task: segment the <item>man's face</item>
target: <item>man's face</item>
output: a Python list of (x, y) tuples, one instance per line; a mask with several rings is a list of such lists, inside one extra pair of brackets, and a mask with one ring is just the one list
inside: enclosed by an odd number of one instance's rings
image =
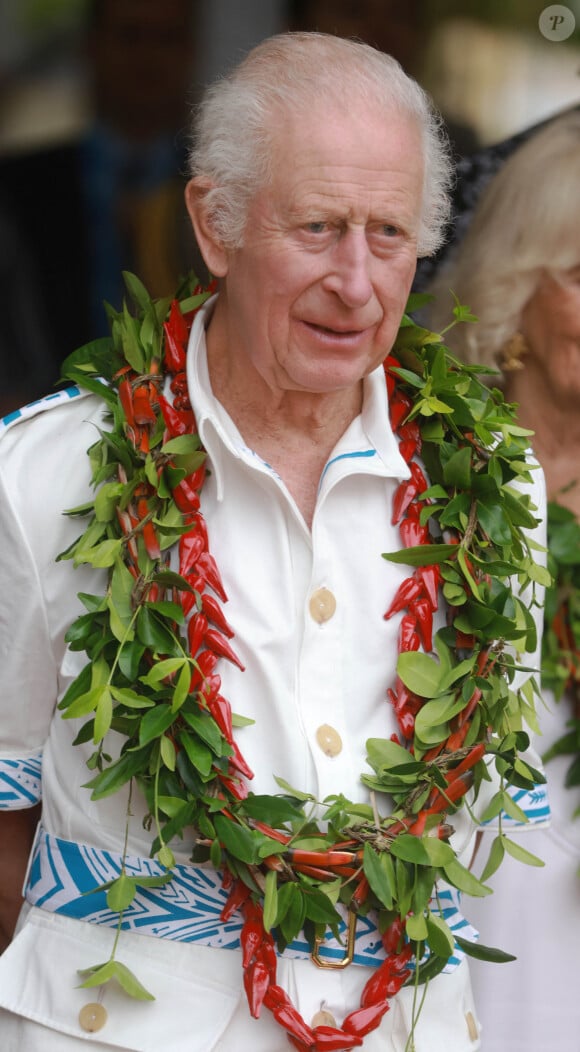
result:
[(258, 193), (250, 206), (243, 245), (229, 255), (224, 287), (229, 353), (240, 357), (273, 389), (324, 393), (351, 388), (383, 360), (393, 344), (415, 271), (417, 239), (422, 198), (423, 171), (419, 129), (410, 117), (355, 102), (349, 112), (315, 103), (307, 115), (283, 121), (275, 145), (270, 186)]

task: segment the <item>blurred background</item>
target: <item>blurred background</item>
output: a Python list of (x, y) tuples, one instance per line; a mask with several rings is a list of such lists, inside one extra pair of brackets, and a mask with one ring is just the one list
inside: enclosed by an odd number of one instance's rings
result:
[[(103, 299), (119, 308), (122, 300), (121, 269), (135, 270), (154, 295), (167, 295), (187, 268), (200, 266), (183, 209), (188, 114), (204, 84), (229, 68), (259, 39), (284, 29), (315, 29), (358, 37), (392, 54), (429, 90), (446, 121), (458, 160), (513, 135), (580, 101), (580, 0), (557, 6), (528, 0), (352, 0), (149, 0), (0, 0), (0, 413), (48, 392), (57, 380), (61, 360), (77, 346), (107, 332)], [(550, 21), (550, 14), (565, 13), (565, 22)]]

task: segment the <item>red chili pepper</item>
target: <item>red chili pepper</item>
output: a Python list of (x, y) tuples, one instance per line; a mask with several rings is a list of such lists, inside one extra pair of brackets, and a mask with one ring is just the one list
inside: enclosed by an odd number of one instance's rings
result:
[(202, 684), (207, 676), (211, 675), (214, 670), (218, 660), (217, 656), (211, 650), (205, 650), (196, 656), (195, 660), (197, 667), (193, 670), (190, 687), (190, 693), (194, 693)]
[(268, 838), (276, 840), (282, 844), (286, 844), (291, 838), (289, 834), (285, 834), (280, 831), (274, 829), (268, 825), (258, 820), (253, 820), (253, 826), (265, 834)]
[(396, 954), (401, 947), (405, 931), (405, 921), (398, 915), (388, 926), (382, 935), (382, 944), (385, 950), (389, 954)]
[(138, 385), (133, 392), (133, 414), (136, 423), (140, 425), (155, 425), (156, 421), (156, 415), (151, 403), (151, 396), (148, 384), (143, 383)]
[(250, 894), (250, 889), (240, 880), (235, 880), (230, 891), (228, 898), (221, 911), (220, 916), (221, 921), (225, 923), (230, 919), (234, 912), (236, 912), (248, 898)]
[[(216, 673), (206, 677), (202, 686), (199, 692), (202, 700), (207, 705), (218, 695), (221, 687), (221, 676)], [(229, 706), (229, 703), (223, 699), (224, 703)]]
[[(206, 701), (209, 712), (228, 741), (231, 744), (233, 740), (233, 731), (231, 705), (223, 696), (218, 694), (213, 697), (206, 697)], [(202, 687), (202, 693), (205, 693)]]
[(187, 627), (189, 650), (192, 657), (195, 657), (199, 649), (203, 642), (209, 626), (207, 619), (203, 613), (192, 614)]
[(205, 634), (205, 640), (207, 647), (214, 651), (218, 656), (225, 658), (234, 664), (242, 671), (246, 668), (242, 663), (225, 637), (215, 629), (208, 628)]
[(432, 649), (433, 612), (430, 602), (427, 598), (419, 598), (409, 603), (409, 611), (416, 619), (418, 629), (424, 649), (428, 654)]
[(268, 971), (271, 982), (275, 982), (277, 970), (277, 956), (273, 941), (269, 934), (265, 933), (266, 937), (263, 941), (256, 954), (256, 958), (264, 963)]
[(422, 582), (426, 594), (434, 611), (438, 608), (438, 591), (441, 578), (441, 572), (438, 565), (431, 565), (417, 568), (417, 572)]
[(135, 425), (135, 420), (133, 412), (133, 394), (132, 385), (129, 379), (125, 378), (119, 383), (119, 399), (128, 425), (133, 429)]
[(318, 1026), (314, 1028), (315, 1038), (315, 1048), (316, 1052), (342, 1052), (362, 1045), (362, 1039), (356, 1035), (345, 1033), (344, 1030), (326, 1026)]
[(245, 760), (245, 759), (234, 739), (230, 743), (233, 749), (233, 755), (229, 759), (229, 763), (231, 767), (249, 780), (253, 779), (254, 773)]
[(206, 522), (202, 514), (198, 511), (195, 515), (192, 524), (192, 529), (203, 538), (205, 550), (209, 548), (209, 539)]
[(396, 957), (387, 957), (370, 978), (364, 988), (361, 998), (361, 1007), (365, 1008), (392, 997), (398, 993), (409, 974), (407, 969), (402, 968), (402, 964), (412, 955), (412, 948), (409, 943), (406, 948)]
[(205, 615), (221, 630), (223, 634), (229, 638), (233, 638), (234, 632), (226, 619), (220, 606), (214, 597), (206, 593), (202, 597), (202, 609)]
[(318, 852), (299, 849), (291, 849), (286, 853), (292, 862), (302, 864), (328, 866), (332, 867), (337, 866), (351, 865), (356, 859), (356, 853), (350, 852), (333, 850), (333, 849)]
[(419, 650), (421, 643), (418, 632), (416, 630), (417, 623), (415, 617), (411, 614), (407, 614), (402, 617), (399, 629), (399, 648), (400, 652), (406, 652)]
[(206, 551), (199, 558), (196, 565), (199, 574), (203, 576), (208, 584), (223, 602), (227, 602), (227, 597), (215, 559), (210, 552)]
[(265, 962), (257, 958), (244, 968), (243, 982), (251, 1014), (253, 1018), (259, 1018), (260, 1012), (266, 992), (270, 984), (270, 974)]
[(417, 518), (408, 516), (399, 523), (399, 531), (404, 547), (412, 547), (429, 543), (429, 530), (427, 524), (421, 525)]
[(264, 931), (262, 913), (250, 899), (246, 899), (242, 911), (245, 918), (240, 935), (240, 940), (242, 951), (242, 964), (244, 969), (248, 967), (262, 942), (264, 935)]
[(164, 322), (163, 327), (165, 335), (165, 344), (164, 353), (167, 370), (172, 373), (178, 372), (184, 368), (186, 356), (186, 345), (188, 337), (187, 326), (177, 300), (173, 300), (170, 309), (169, 318)]
[(170, 388), (173, 393), (177, 395), (186, 395), (188, 391), (186, 372), (182, 371), (177, 373), (176, 373), (171, 381)]
[(400, 391), (396, 391), (390, 401), (389, 406), (391, 427), (393, 431), (397, 431), (400, 425), (412, 408), (413, 403), (407, 396)]
[(399, 438), (403, 441), (413, 441), (417, 444), (418, 452), (421, 448), (421, 434), (419, 426), (416, 420), (404, 422), (398, 429)]
[(199, 486), (194, 484), (194, 475), (188, 476), (180, 481), (173, 489), (173, 497), (179, 510), (185, 513), (197, 511), (200, 505)]
[(400, 483), (395, 492), (393, 500), (392, 523), (397, 524), (410, 504), (416, 496), (424, 492), (427, 488), (427, 482), (423, 473), (418, 464), (413, 461), (410, 465), (411, 478)]
[(192, 427), (194, 418), (191, 410), (179, 411), (172, 406), (163, 395), (159, 394), (159, 405), (170, 437), (176, 437), (185, 434), (192, 433)]
[(370, 888), (368, 880), (362, 872), (351, 897), (351, 903), (355, 906), (360, 906), (364, 904), (368, 896)]
[(237, 800), (241, 801), (247, 798), (249, 791), (248, 787), (244, 781), (240, 779), (230, 777), (222, 772), (217, 771), (217, 775), (221, 783)]
[(182, 535), (179, 541), (179, 569), (182, 576), (186, 576), (190, 573), (202, 552), (207, 548), (203, 536), (193, 530)]
[(371, 1005), (365, 1008), (359, 1008), (347, 1016), (343, 1023), (343, 1030), (348, 1033), (356, 1034), (357, 1036), (364, 1037), (378, 1027), (384, 1016), (390, 1007), (388, 1001), (382, 1001), (375, 1005)]
[[(151, 520), (139, 524), (140, 533), (142, 533), (143, 539), (147, 553), (151, 559), (156, 560), (160, 559), (161, 553), (155, 528)], [(149, 513), (147, 500), (143, 497), (137, 501), (137, 511), (141, 520), (145, 519)]]
[(405, 579), (400, 585), (390, 606), (384, 615), (384, 619), (390, 619), (395, 613), (399, 612), (408, 606), (411, 601), (419, 597), (422, 592), (422, 581), (414, 575)]
[(265, 995), (263, 1002), (272, 1013), (275, 1019), (296, 1038), (304, 1043), (307, 1048), (312, 1048), (315, 1040), (314, 1031), (307, 1025), (282, 988), (275, 984), (271, 984)]

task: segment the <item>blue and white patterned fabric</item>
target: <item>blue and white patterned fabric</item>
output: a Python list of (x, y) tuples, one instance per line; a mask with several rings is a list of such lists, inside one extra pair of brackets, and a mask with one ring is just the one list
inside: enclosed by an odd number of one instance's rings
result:
[(0, 435), (11, 426), (16, 423), (34, 416), (41, 412), (51, 409), (60, 404), (64, 404), (74, 398), (86, 396), (86, 392), (81, 391), (77, 386), (70, 386), (61, 390), (34, 401), (8, 414), (0, 419)]
[[(520, 809), (524, 812), (529, 823), (536, 826), (548, 825), (550, 820), (550, 809), (547, 790), (545, 784), (539, 784), (528, 790), (513, 786), (509, 788), (509, 794)], [(522, 824), (520, 820), (502, 812), (502, 828), (516, 828), (521, 832)]]
[(40, 755), (23, 760), (0, 760), (0, 810), (17, 810), (31, 807), (41, 799), (41, 773), (42, 759)]
[[(121, 929), (180, 942), (195, 942), (216, 948), (237, 949), (241, 946), (239, 938), (243, 922), (239, 913), (226, 922), (221, 921), (220, 914), (229, 894), (221, 887), (221, 875), (210, 867), (176, 865), (171, 881), (159, 887), (139, 887), (132, 902), (123, 913)], [(87, 922), (117, 928), (120, 916), (107, 906), (105, 885), (120, 875), (122, 860), (118, 854), (54, 837), (39, 829), (31, 861), (25, 895), (29, 905)], [(379, 966), (384, 959), (381, 938), (371, 916), (357, 919), (356, 945), (353, 964)], [(477, 940), (478, 934), (459, 912), (459, 892), (445, 888), (438, 893), (440, 912), (452, 930), (468, 940)], [(154, 860), (130, 856), (125, 859), (126, 876), (138, 878), (157, 877), (165, 875), (165, 869)], [(319, 949), (319, 956), (329, 963), (344, 959), (345, 947), (328, 932)], [(312, 956), (307, 940), (299, 937), (288, 946), (283, 955), (297, 960)], [(446, 972), (455, 970), (465, 955), (457, 948), (445, 967)], [(347, 930), (344, 920), (339, 926), (340, 936)]]

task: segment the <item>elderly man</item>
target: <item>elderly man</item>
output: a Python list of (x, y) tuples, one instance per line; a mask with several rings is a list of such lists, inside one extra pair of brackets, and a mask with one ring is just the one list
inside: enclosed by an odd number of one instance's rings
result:
[[(366, 46), (316, 34), (289, 34), (261, 43), (231, 76), (209, 90), (198, 114), (187, 203), (198, 243), (219, 290), (195, 316), (187, 350), (186, 377), (165, 417), (170, 434), (198, 430), (210, 469), (200, 499), (213, 554), (195, 588), (225, 583), (236, 660), (218, 662), (221, 689), (245, 720), (234, 719), (236, 772), (253, 769), (252, 792), (272, 795), (289, 786), (320, 801), (334, 795), (364, 803), (365, 740), (396, 737), (400, 726), (384, 695), (396, 675), (398, 616), (385, 620), (384, 613), (409, 571), (379, 557), (401, 546), (392, 515), (392, 499), (410, 472), (390, 425), (383, 362), (395, 340), (419, 256), (436, 250), (447, 213), (448, 156), (425, 96), (394, 61)], [(425, 990), (402, 985), (408, 955), (393, 934), (391, 948), (398, 956), (391, 989), (369, 993), (379, 935), (369, 920), (371, 951), (347, 942), (338, 957), (356, 953), (353, 966), (316, 968), (307, 949), (279, 953), (275, 981), (265, 921), (237, 882), (247, 935), (262, 940), (248, 955), (255, 983), (264, 979), (253, 1019), (242, 990), (240, 940), (228, 941), (216, 913), (225, 897), (211, 864), (191, 866), (192, 828), (171, 843), (177, 875), (164, 889), (163, 920), (142, 913), (121, 931), (113, 953), (156, 999), (132, 1000), (100, 971), (90, 987), (78, 985), (110, 956), (116, 921), (106, 903), (95, 909), (87, 892), (109, 880), (110, 867), (144, 874), (151, 849), (151, 801), (138, 788), (90, 796), (86, 763), (94, 750), (78, 719), (64, 720), (55, 707), (87, 659), (63, 634), (79, 612), (76, 593), (82, 592), (90, 615), (105, 574), (98, 566), (54, 561), (78, 536), (78, 523), (60, 512), (91, 500), (90, 469), (85, 453), (103, 427), (102, 399), (70, 390), (9, 420), (2, 442), (3, 588), (3, 743), (0, 773), (7, 816), (2, 852), (3, 916), (7, 932), (14, 921), (31, 833), (27, 810), (37, 799), (41, 754), (43, 813), (16, 935), (0, 960), (0, 1033), (3, 1052), (99, 1048), (276, 1052), (289, 1046), (316, 1050), (350, 1048), (466, 1052), (480, 1045), (466, 962), (432, 979)], [(219, 776), (232, 810), (212, 796), (205, 813), (205, 837), (215, 810), (223, 810), (213, 853), (225, 836), (242, 787), (221, 765)], [(176, 767), (175, 740), (161, 734), (167, 786)], [(215, 651), (231, 657), (224, 637), (204, 625)], [(131, 433), (142, 432), (144, 415), (131, 403)], [(118, 757), (120, 728), (109, 733), (107, 752)], [(302, 857), (304, 886), (321, 874)], [(129, 706), (141, 704), (141, 695), (124, 691), (116, 698)], [(169, 789), (154, 799), (175, 818)], [(276, 844), (272, 827), (266, 849), (276, 873)], [(193, 900), (190, 882), (201, 873), (205, 890)], [(214, 666), (203, 665), (209, 707)], [(113, 605), (122, 619), (124, 604), (113, 580)], [(197, 497), (185, 509), (199, 526)], [(467, 819), (463, 841), (468, 853), (471, 834)], [(98, 654), (91, 665), (98, 692)], [(166, 844), (158, 857), (171, 867)], [(215, 618), (215, 600), (202, 610)], [(116, 509), (123, 524), (129, 505)]]

